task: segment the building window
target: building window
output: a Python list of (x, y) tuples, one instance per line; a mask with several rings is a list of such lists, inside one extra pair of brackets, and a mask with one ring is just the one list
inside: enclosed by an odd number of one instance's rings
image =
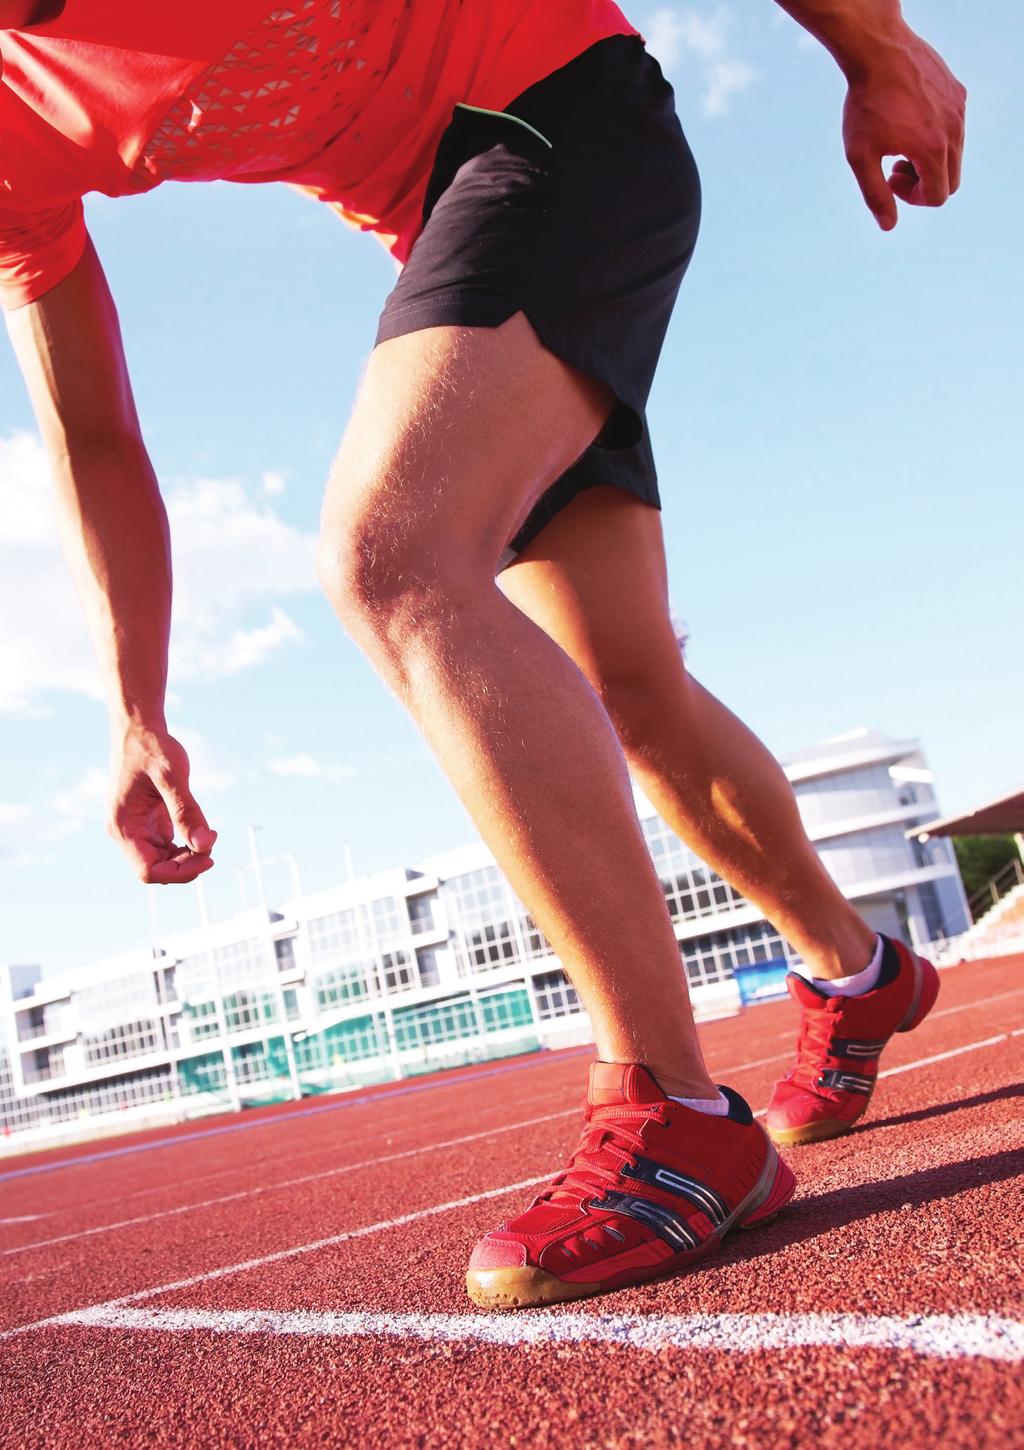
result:
[(318, 1011), (323, 1012), (366, 999), (369, 995), (368, 978), (368, 968), (358, 963), (352, 963), (316, 977), (311, 983)]
[(401, 992), (418, 985), (415, 962), (408, 952), (402, 951), (383, 953), (381, 960), (381, 974), (383, 991), (388, 994)]
[(296, 968), (294, 938), (289, 937), (274, 941), (274, 948), (278, 971), (286, 974), (294, 972)]
[(430, 895), (408, 898), (408, 908), (412, 934), (423, 934), (435, 930), (433, 899)]
[(91, 1068), (156, 1051), (164, 1045), (158, 1036), (156, 1023), (153, 1019), (119, 1024), (105, 1031), (82, 1036), (86, 1065)]
[(409, 921), (405, 906), (405, 900), (389, 896), (371, 902), (373, 926), (377, 944), (383, 948), (389, 948), (409, 936)]
[(233, 1035), (254, 1030), (260, 1030), (268, 1024), (277, 1022), (279, 1018), (277, 1003), (271, 993), (260, 993), (250, 990), (241, 990), (224, 997), (224, 1016), (227, 1033)]
[(738, 967), (760, 964), (773, 960), (790, 962), (798, 960), (778, 933), (765, 921), (753, 925), (706, 934), (680, 943), (680, 950), (690, 987), (706, 986), (729, 980)]
[(518, 963), (520, 956), (514, 924), (506, 920), (486, 925), (466, 933), (463, 941), (458, 944), (460, 976), (487, 971), (505, 964)]
[(538, 1013), (541, 1020), (550, 1020), (578, 1013), (583, 1010), (576, 991), (562, 970), (555, 970), (534, 977), (534, 990)]
[(416, 952), (421, 987), (429, 987), (440, 984), (440, 965), (437, 951), (432, 948), (418, 948)]

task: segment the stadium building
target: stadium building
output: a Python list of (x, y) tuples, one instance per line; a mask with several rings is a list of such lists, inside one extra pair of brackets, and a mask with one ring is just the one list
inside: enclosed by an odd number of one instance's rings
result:
[[(0, 967), (0, 1125), (9, 1148), (79, 1132), (87, 1134), (291, 1096), (349, 1089), (477, 1060), (590, 1040), (589, 1024), (557, 958), (485, 848), (479, 845), (260, 908), (49, 979), (32, 968)], [(951, 843), (912, 832), (939, 816), (931, 779), (919, 744), (857, 730), (784, 762), (809, 834), (830, 873), (872, 926), (922, 945), (959, 935), (969, 922)], [(698, 859), (640, 798), (641, 822), (665, 892), (698, 1016), (738, 1010), (737, 974), (758, 966), (779, 976), (793, 951), (756, 909)]]

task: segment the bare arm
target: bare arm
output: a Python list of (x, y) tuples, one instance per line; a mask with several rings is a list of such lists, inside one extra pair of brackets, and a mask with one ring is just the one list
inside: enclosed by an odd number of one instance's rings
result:
[[(84, 604), (109, 703), (112, 747), (112, 793), (109, 827), (143, 881), (188, 881), (209, 867), (214, 837), (188, 788), (188, 762), (182, 747), (168, 734), (164, 713), (171, 600), (171, 554), (166, 514), (138, 425), (115, 309), (98, 258), (90, 245), (72, 274), (40, 300), (7, 315), (8, 330), (30, 394), (57, 485), (59, 521), (63, 546)], [(187, 845), (174, 845), (175, 827)]]
[[(913, 205), (940, 206), (959, 188), (964, 135), (966, 92), (938, 54), (905, 23), (899, 0), (776, 0), (779, 5), (830, 50), (846, 77), (849, 88), (843, 116), (843, 132), (846, 154), (868, 206), (883, 230), (891, 230), (897, 223), (896, 198)], [(881, 166), (884, 156), (899, 157), (887, 179)]]

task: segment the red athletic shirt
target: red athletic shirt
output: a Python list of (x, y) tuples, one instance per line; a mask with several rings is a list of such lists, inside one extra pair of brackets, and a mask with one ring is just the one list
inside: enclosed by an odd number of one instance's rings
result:
[(406, 258), (419, 228), (423, 199), (437, 143), (457, 101), (500, 110), (531, 85), (608, 35), (637, 33), (611, 0), (289, 0), (271, 9), (272, 0), (179, 0), (174, 4), (127, 3), (123, 0), (70, 0), (59, 18), (23, 30), (0, 31), (0, 301), (6, 309), (23, 305), (46, 293), (75, 267), (86, 241), (81, 199), (89, 191), (115, 196), (146, 192), (165, 180), (288, 181), (324, 200), (355, 225), (378, 234), (400, 261)]

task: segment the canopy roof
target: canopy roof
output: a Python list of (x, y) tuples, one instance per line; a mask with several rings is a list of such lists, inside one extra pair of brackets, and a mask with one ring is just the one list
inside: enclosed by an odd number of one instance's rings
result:
[(1024, 788), (1019, 788), (970, 812), (919, 825), (906, 832), (908, 837), (933, 836), (1008, 835), (1024, 833)]

